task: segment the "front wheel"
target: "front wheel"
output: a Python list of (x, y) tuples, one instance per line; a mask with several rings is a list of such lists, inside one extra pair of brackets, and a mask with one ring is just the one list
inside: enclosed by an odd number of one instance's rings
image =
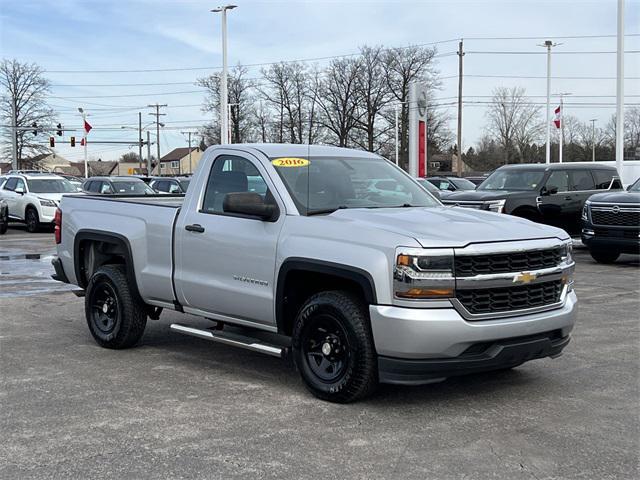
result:
[(363, 302), (349, 292), (331, 291), (318, 293), (310, 298), (301, 309), (296, 319), (292, 337), (293, 358), (307, 388), (318, 398), (339, 403), (347, 403), (363, 398), (374, 391), (378, 383), (377, 360), (366, 308)]
[(25, 221), (28, 233), (34, 233), (38, 231), (40, 226), (39, 217), (37, 211), (31, 207), (26, 210), (25, 216)]
[(620, 256), (620, 252), (612, 251), (595, 251), (591, 250), (590, 253), (592, 257), (596, 262), (606, 264), (614, 263), (618, 258)]
[(141, 337), (145, 329), (147, 318), (147, 312), (144, 304), (131, 289), (123, 265), (107, 265), (99, 268), (92, 276), (87, 285), (85, 299), (85, 313), (89, 329), (96, 342), (102, 347), (114, 349), (123, 349), (135, 345)]
[[(3, 217), (1, 216), (0, 217), (0, 234), (4, 234), (7, 232), (8, 228), (8, 216)], [(2, 215), (1, 213), (0, 214), (1, 215)]]

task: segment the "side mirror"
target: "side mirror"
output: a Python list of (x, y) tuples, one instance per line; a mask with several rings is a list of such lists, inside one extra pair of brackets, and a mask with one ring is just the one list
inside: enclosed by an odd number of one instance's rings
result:
[(276, 221), (278, 214), (278, 207), (274, 204), (269, 204), (265, 203), (263, 197), (259, 194), (252, 192), (241, 192), (237, 193), (230, 193), (226, 194), (223, 200), (223, 211), (226, 213), (232, 213), (257, 217), (265, 221)]
[(25, 192), (23, 187), (15, 187), (17, 188), (13, 191), (16, 193), (23, 195)]

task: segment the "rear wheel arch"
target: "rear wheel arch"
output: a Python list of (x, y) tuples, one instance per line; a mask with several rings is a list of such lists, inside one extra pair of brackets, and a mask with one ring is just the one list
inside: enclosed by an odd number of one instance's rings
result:
[(131, 247), (127, 238), (122, 235), (111, 232), (105, 232), (93, 230), (80, 230), (76, 235), (74, 241), (74, 265), (76, 278), (80, 287), (85, 288), (94, 272), (103, 265), (114, 264), (124, 264), (127, 279), (131, 286), (131, 290), (139, 297), (139, 292), (135, 276), (134, 263)]
[(528, 205), (522, 205), (517, 207), (512, 210), (511, 214), (515, 216), (539, 222), (542, 218), (540, 211), (533, 207)]
[(313, 259), (297, 258), (291, 258), (284, 261), (278, 272), (275, 304), (278, 332), (287, 335), (291, 335), (298, 311), (311, 296), (322, 291), (341, 290), (350, 292), (361, 298), (366, 305), (376, 304), (376, 295), (375, 284), (371, 275), (365, 270), (355, 267)]

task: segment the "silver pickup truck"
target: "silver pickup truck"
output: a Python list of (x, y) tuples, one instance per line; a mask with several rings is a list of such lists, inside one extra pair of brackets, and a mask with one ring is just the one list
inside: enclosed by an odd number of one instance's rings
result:
[(378, 383), (425, 384), (456, 375), (514, 367), (533, 359), (559, 356), (568, 343), (576, 316), (571, 241), (565, 231), (519, 218), (481, 211), (444, 206), (406, 173), (377, 154), (323, 146), (263, 144), (210, 147), (204, 155), (184, 197), (65, 196), (55, 219), (58, 255), (54, 262), (56, 279), (78, 285), (85, 291), (85, 313), (89, 329), (100, 346), (117, 349), (133, 346), (141, 338), (148, 318), (157, 319), (164, 308), (212, 319), (210, 330), (172, 323), (173, 331), (281, 357), (290, 354), (307, 388), (319, 398), (337, 402), (354, 401), (372, 392)]

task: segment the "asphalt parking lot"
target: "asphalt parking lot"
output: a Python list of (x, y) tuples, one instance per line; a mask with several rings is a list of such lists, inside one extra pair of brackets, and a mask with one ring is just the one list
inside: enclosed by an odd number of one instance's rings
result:
[[(580, 300), (580, 317), (571, 342), (560, 359), (534, 361), (511, 371), (465, 377), (422, 387), (382, 386), (376, 396), (357, 404), (337, 405), (319, 401), (306, 392), (297, 374), (284, 361), (170, 332), (169, 324), (185, 317), (166, 311), (159, 321), (150, 321), (139, 347), (124, 351), (105, 350), (94, 344), (84, 321), (83, 300), (48, 278), (49, 256), (54, 253), (52, 233), (30, 235), (16, 227), (0, 238), (0, 478), (266, 478), (539, 479), (638, 479), (640, 436), (640, 260), (625, 255), (613, 266), (595, 264), (585, 250), (577, 249), (576, 289)], [(197, 326), (207, 322), (191, 318)]]

